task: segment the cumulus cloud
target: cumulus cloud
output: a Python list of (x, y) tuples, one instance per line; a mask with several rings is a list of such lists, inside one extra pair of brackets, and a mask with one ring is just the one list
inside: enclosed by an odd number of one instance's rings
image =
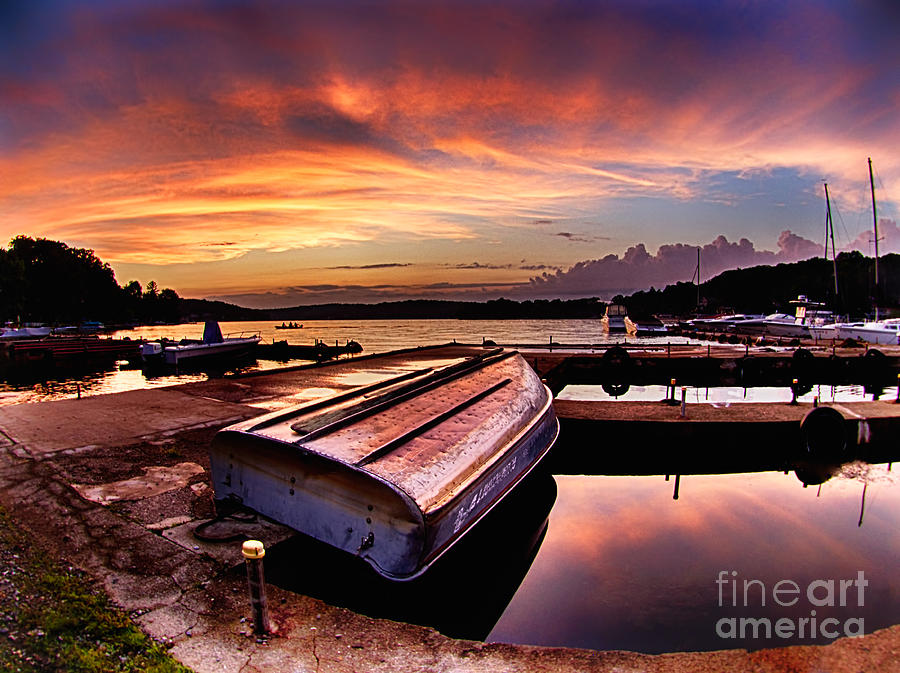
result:
[(702, 246), (696, 246), (680, 243), (661, 245), (655, 254), (650, 254), (642, 242), (629, 247), (621, 257), (611, 254), (599, 259), (581, 261), (565, 270), (540, 275), (531, 279), (528, 289), (535, 296), (583, 296), (588, 295), (609, 296), (616, 293), (663, 286), (667, 284), (690, 279), (696, 268), (698, 248), (700, 252), (702, 278), (709, 278), (728, 269), (795, 261), (822, 254), (822, 246), (788, 231), (783, 231), (777, 240), (778, 252), (757, 249), (750, 240), (743, 238), (736, 242), (731, 242), (721, 235), (711, 242)]
[[(889, 219), (881, 219), (879, 222), (879, 251), (881, 255), (890, 252), (900, 252), (900, 228), (895, 220)], [(874, 254), (874, 230), (866, 230), (858, 235), (844, 250), (857, 250), (865, 254), (870, 255)]]

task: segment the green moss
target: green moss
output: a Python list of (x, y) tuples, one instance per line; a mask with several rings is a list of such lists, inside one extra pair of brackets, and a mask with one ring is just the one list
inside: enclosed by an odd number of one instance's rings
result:
[(145, 635), (124, 613), (109, 604), (107, 597), (96, 589), (87, 575), (50, 557), (40, 550), (29, 546), (24, 536), (6, 511), (0, 508), (0, 672), (117, 672), (190, 673), (188, 669), (169, 657), (164, 648)]

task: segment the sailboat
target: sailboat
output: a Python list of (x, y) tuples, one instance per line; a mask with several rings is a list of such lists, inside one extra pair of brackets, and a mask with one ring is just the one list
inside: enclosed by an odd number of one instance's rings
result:
[(849, 323), (836, 323), (815, 328), (810, 328), (811, 337), (818, 339), (828, 338), (847, 339), (859, 339), (873, 344), (900, 345), (900, 318), (878, 320), (879, 278), (879, 271), (878, 266), (879, 254), (878, 245), (879, 241), (873, 171), (871, 157), (868, 162), (872, 203), (875, 254), (874, 275), (875, 293), (874, 320)]

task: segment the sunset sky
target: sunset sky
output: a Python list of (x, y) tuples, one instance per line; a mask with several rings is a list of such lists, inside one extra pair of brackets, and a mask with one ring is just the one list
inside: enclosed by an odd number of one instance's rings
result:
[(892, 0), (827, 1), (619, 2), (355, 2), (136, 0), (4, 0), (0, 5), (0, 238), (4, 244), (19, 233), (92, 249), (114, 268), (120, 285), (134, 279), (176, 289), (182, 296), (226, 299), (249, 307), (430, 297), (465, 299), (598, 296), (692, 278), (697, 246), (704, 246), (704, 272), (822, 255), (825, 212), (823, 180), (827, 180), (836, 212), (837, 248), (873, 252), (867, 156), (874, 162), (882, 252), (900, 252), (900, 4)]

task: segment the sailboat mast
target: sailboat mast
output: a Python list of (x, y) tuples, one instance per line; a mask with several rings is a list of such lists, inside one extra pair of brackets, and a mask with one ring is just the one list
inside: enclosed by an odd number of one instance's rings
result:
[(878, 235), (876, 202), (875, 198), (874, 181), (872, 165), (872, 160), (868, 157), (868, 163), (870, 179), (870, 185), (872, 202), (874, 234), (875, 254), (875, 280), (876, 292), (877, 290), (879, 281), (878, 268), (878, 260), (879, 254), (878, 245), (879, 239)]
[(836, 250), (834, 240), (833, 223), (827, 184), (827, 181), (824, 185), (826, 199), (826, 233), (825, 258), (827, 261), (828, 237), (830, 233), (834, 274), (834, 280), (835, 298), (838, 294), (838, 279), (836, 261)]
[(870, 185), (872, 201), (874, 235), (875, 255), (874, 275), (875, 287), (875, 320), (878, 321), (878, 301), (880, 296), (879, 291), (879, 280), (878, 265), (879, 253), (878, 246), (879, 240), (877, 222), (877, 213), (875, 196), (873, 170), (871, 158), (868, 158), (868, 163), (870, 179)]
[(700, 254), (702, 248), (698, 247), (697, 254), (697, 306), (699, 311), (701, 295), (700, 297), (701, 287), (701, 279), (700, 275), (701, 271), (700, 262)]

